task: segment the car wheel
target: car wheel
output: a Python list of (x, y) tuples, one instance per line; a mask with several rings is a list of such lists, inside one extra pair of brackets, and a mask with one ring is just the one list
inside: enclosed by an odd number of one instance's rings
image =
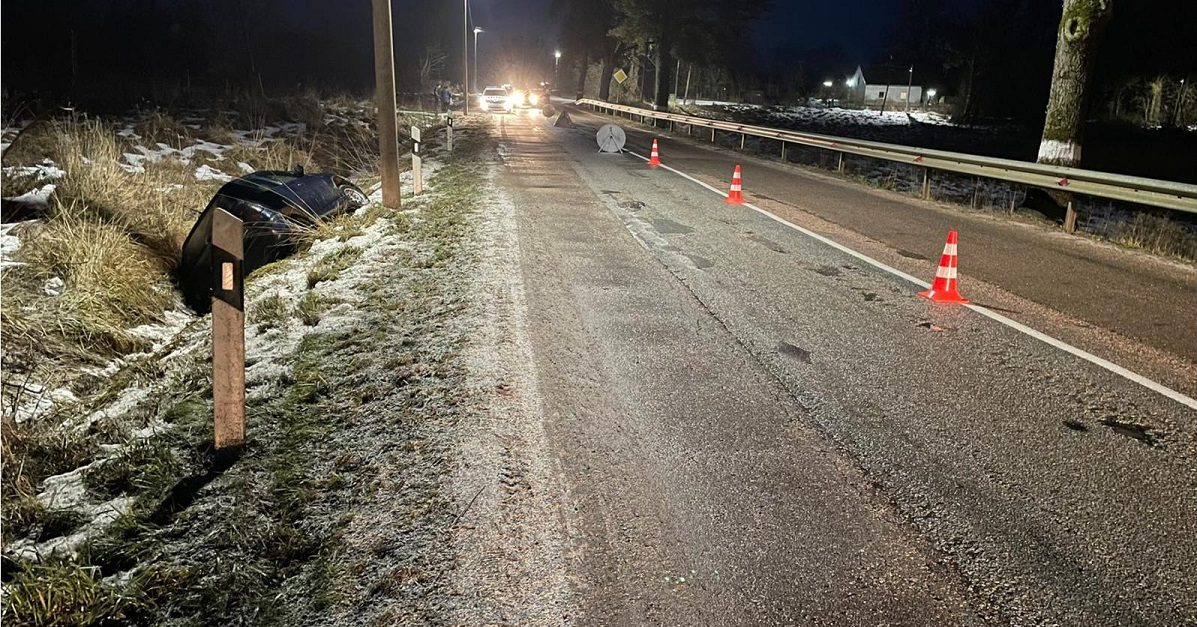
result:
[(345, 199), (352, 205), (352, 209), (357, 209), (370, 203), (369, 198), (359, 189), (351, 184), (343, 184), (337, 187)]

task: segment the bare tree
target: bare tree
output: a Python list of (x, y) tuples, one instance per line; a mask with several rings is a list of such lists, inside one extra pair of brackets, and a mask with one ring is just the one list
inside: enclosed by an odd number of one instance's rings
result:
[(419, 64), (420, 83), (422, 88), (427, 91), (433, 87), (435, 79), (445, 70), (447, 55), (439, 45), (434, 44), (427, 47), (424, 52), (420, 55)]
[(1111, 16), (1112, 0), (1064, 0), (1062, 17), (1058, 31), (1053, 75), (1042, 138), (1037, 159), (1041, 163), (1071, 166), (1079, 165), (1086, 105), (1086, 90), (1100, 37)]

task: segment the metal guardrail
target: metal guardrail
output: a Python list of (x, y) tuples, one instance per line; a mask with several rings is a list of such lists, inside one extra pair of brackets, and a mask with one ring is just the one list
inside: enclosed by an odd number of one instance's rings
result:
[[(577, 104), (588, 106), (594, 110), (640, 116), (641, 122), (651, 119), (711, 129), (713, 141), (716, 130), (782, 141), (782, 156), (787, 142), (840, 152), (839, 169), (843, 168), (842, 156), (844, 153), (924, 167), (923, 196), (929, 196), (929, 170), (940, 170), (1005, 181), (1064, 192), (1111, 199), (1197, 214), (1197, 185), (1065, 167), (906, 146), (756, 126), (673, 113), (662, 112), (582, 98)], [(1076, 223), (1070, 201), (1069, 205), (1070, 222)]]

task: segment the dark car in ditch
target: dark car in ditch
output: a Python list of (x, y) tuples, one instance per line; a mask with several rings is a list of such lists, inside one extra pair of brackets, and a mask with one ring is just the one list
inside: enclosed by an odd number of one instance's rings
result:
[(300, 168), (290, 171), (258, 171), (230, 181), (222, 186), (205, 208), (183, 244), (177, 277), (180, 288), (189, 307), (199, 313), (206, 313), (211, 308), (212, 280), (210, 248), (213, 212), (218, 208), (225, 209), (244, 223), (242, 271), (246, 275), (260, 267), (293, 254), (303, 231), (316, 227), (320, 222), (357, 209), (368, 203), (368, 197), (361, 189), (343, 177), (326, 173), (308, 175)]

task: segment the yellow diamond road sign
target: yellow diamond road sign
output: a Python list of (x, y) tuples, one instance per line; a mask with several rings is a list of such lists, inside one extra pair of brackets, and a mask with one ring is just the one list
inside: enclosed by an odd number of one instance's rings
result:
[(627, 74), (621, 69), (617, 69), (614, 73), (614, 77), (617, 82), (621, 84), (628, 78)]

